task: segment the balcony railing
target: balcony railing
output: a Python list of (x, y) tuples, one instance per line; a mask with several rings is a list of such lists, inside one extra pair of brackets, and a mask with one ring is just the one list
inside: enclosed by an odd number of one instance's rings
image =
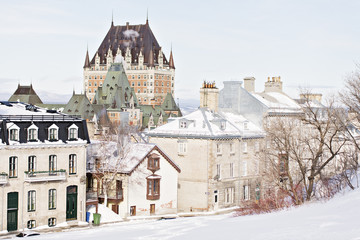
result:
[(6, 173), (0, 173), (0, 185), (5, 184), (9, 183), (8, 182), (8, 174)]
[(54, 181), (61, 181), (66, 180), (66, 170), (62, 169), (61, 170), (51, 171), (25, 171), (25, 181), (28, 182), (35, 182)]
[[(117, 191), (117, 192), (113, 190), (108, 193), (107, 195), (108, 199), (121, 200), (123, 200), (123, 190), (121, 189)], [(104, 198), (105, 197), (103, 192), (100, 190), (99, 196), (100, 198)]]

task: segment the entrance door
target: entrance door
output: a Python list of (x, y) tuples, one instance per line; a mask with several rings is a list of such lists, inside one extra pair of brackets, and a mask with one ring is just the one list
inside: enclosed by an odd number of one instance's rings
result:
[(112, 211), (116, 213), (117, 214), (119, 214), (119, 205), (115, 205), (117, 204), (113, 205), (112, 206)]
[(66, 207), (66, 220), (73, 220), (77, 219), (77, 186), (70, 186), (68, 187), (67, 188)]
[(218, 210), (218, 190), (215, 190), (214, 193), (214, 210)]
[(150, 214), (155, 214), (155, 204), (150, 204)]
[(7, 215), (7, 230), (9, 231), (13, 231), (17, 230), (18, 214), (18, 192), (11, 192), (9, 193), (8, 194)]

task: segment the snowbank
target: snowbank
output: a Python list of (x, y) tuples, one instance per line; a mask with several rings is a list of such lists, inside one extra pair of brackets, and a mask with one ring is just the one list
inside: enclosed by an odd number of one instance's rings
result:
[[(118, 222), (123, 220), (121, 217), (110, 209), (106, 207), (102, 204), (99, 204), (98, 207), (98, 213), (101, 214), (100, 224), (101, 223)], [(97, 212), (95, 206), (91, 205), (86, 211), (91, 213), (90, 220), (90, 224), (93, 220), (93, 213)]]

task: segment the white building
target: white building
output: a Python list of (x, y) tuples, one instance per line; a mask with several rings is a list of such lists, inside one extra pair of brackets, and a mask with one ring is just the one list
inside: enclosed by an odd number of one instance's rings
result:
[[(117, 158), (117, 153), (111, 157), (110, 166), (116, 171), (114, 177), (112, 184), (107, 195), (108, 203), (108, 207), (123, 218), (135, 216), (145, 216), (154, 215), (173, 214), (177, 213), (177, 205), (178, 197), (177, 192), (178, 180), (178, 176), (180, 169), (170, 157), (154, 144), (140, 143), (129, 143), (129, 147), (126, 156), (122, 159)], [(103, 158), (100, 155), (105, 153), (98, 151), (99, 147), (99, 143), (89, 146), (88, 155), (88, 197), (99, 199), (99, 203), (103, 203), (105, 198), (102, 184), (99, 177), (102, 173), (101, 172)], [(116, 162), (116, 166), (112, 165)]]
[(0, 231), (14, 231), (27, 228), (35, 228), (39, 226), (55, 226), (60, 223), (69, 222), (76, 225), (78, 221), (85, 221), (85, 215), (86, 191), (85, 187), (86, 179), (86, 147), (89, 141), (86, 124), (83, 120), (51, 110), (41, 109), (32, 105), (15, 102), (0, 102), (0, 122), (1, 126), (0, 133), (0, 160), (4, 163), (0, 165), (0, 183), (1, 187), (0, 210), (2, 217), (0, 221)]
[(218, 90), (214, 84), (205, 83), (200, 91), (200, 108), (196, 111), (180, 118), (174, 120), (149, 132), (149, 141), (157, 144), (168, 153), (170, 157), (178, 163), (182, 171), (179, 176), (178, 195), (178, 205), (179, 211), (210, 211), (226, 207), (241, 206), (244, 201), (260, 199), (261, 181), (260, 164), (257, 155), (263, 143), (264, 134), (261, 129), (241, 115), (228, 112), (217, 112), (218, 102)]

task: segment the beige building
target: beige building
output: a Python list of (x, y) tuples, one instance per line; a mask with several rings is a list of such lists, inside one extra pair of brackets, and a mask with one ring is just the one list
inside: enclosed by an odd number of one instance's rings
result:
[(1, 131), (0, 158), (3, 163), (0, 167), (0, 180), (1, 188), (0, 209), (2, 217), (0, 223), (0, 231), (14, 231), (22, 229), (47, 226), (52, 227), (66, 222), (74, 226), (80, 221), (85, 221), (86, 185), (86, 147), (89, 142), (86, 125), (83, 120), (49, 110), (42, 109), (31, 105), (14, 102), (0, 102)]
[(218, 90), (213, 83), (205, 83), (200, 90), (200, 108), (196, 111), (180, 118), (174, 120), (149, 132), (149, 141), (158, 145), (173, 159), (178, 163), (182, 171), (179, 176), (178, 195), (178, 206), (179, 212), (198, 211), (211, 211), (223, 208), (241, 206), (243, 202), (251, 200), (259, 200), (261, 195), (261, 186), (260, 165), (257, 156), (263, 141), (264, 134), (260, 129), (241, 115), (228, 112), (217, 112), (218, 102)]

